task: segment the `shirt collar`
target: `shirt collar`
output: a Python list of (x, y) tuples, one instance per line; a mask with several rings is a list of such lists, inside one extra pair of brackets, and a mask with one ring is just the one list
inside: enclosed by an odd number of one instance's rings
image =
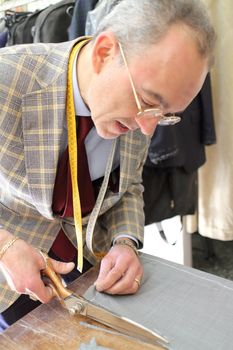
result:
[(77, 72), (76, 66), (77, 67), (76, 62), (77, 64), (78, 53), (74, 62), (72, 75), (73, 91), (74, 103), (75, 107), (75, 111), (76, 115), (91, 117), (91, 113), (90, 111), (84, 102), (81, 96), (78, 84), (77, 77), (76, 71)]

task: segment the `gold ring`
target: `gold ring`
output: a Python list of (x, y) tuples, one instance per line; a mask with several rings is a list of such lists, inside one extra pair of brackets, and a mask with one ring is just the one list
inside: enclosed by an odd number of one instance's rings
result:
[(139, 288), (141, 284), (141, 282), (139, 278), (135, 278), (134, 280), (137, 284)]

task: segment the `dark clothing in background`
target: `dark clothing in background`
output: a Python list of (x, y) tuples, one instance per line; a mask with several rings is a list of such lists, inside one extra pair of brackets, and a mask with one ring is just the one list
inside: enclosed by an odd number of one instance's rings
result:
[(161, 168), (143, 166), (143, 183), (145, 188), (144, 195), (144, 199), (145, 225), (147, 225), (164, 220), (165, 219), (171, 218), (177, 215), (183, 216), (193, 214), (195, 213), (197, 202), (197, 171), (186, 173), (182, 167), (175, 167), (160, 169)]
[(0, 32), (0, 48), (5, 47), (7, 43), (8, 37), (8, 29), (4, 29), (4, 31)]
[(72, 19), (71, 24), (69, 30), (69, 40), (72, 40), (78, 37), (85, 35), (85, 30), (87, 13), (93, 9), (94, 9), (98, 1), (99, 0), (76, 0)]
[(198, 95), (181, 115), (182, 121), (175, 126), (157, 127), (151, 141), (146, 162), (143, 171), (143, 182), (145, 189), (144, 195), (146, 224), (150, 224), (156, 222), (178, 215), (186, 215), (195, 213), (197, 202), (197, 169), (205, 163), (205, 145), (210, 145), (216, 143), (210, 84), (210, 77), (208, 75), (202, 88)]
[(187, 173), (197, 170), (205, 161), (205, 145), (210, 145), (216, 143), (216, 138), (213, 115), (210, 81), (210, 77), (208, 75), (199, 93), (185, 110), (184, 112), (180, 114), (182, 121), (174, 126), (158, 126), (152, 138), (148, 153), (148, 157), (146, 163), (147, 166), (155, 166), (161, 168), (170, 167), (183, 166)]

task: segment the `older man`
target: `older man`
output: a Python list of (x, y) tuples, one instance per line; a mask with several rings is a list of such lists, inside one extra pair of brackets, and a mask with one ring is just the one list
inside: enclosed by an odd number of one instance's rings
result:
[[(7, 322), (12, 323), (23, 314), (16, 310), (30, 309), (28, 295), (46, 304), (52, 297), (51, 289), (43, 283), (40, 272), (45, 268), (45, 262), (40, 250), (49, 252), (55, 272), (66, 274), (73, 269), (78, 247), (78, 269), (82, 272), (84, 255), (84, 269), (102, 258), (96, 289), (111, 294), (129, 294), (138, 291), (143, 270), (136, 250), (143, 245), (143, 228), (144, 222), (141, 177), (142, 168), (150, 138), (158, 124), (174, 124), (180, 120), (174, 114), (185, 109), (200, 90), (211, 64), (215, 35), (203, 6), (196, 0), (139, 0), (121, 0), (101, 22), (94, 38), (80, 38), (74, 41), (58, 44), (47, 44), (25, 45), (2, 49), (0, 57), (0, 177), (0, 264), (9, 286), (1, 285), (1, 309)], [(10, 307), (17, 297), (18, 293), (27, 295), (22, 296)]]

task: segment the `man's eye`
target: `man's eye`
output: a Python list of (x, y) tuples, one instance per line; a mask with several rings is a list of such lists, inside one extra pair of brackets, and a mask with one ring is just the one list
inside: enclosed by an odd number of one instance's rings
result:
[(143, 107), (147, 108), (151, 108), (155, 107), (155, 105), (145, 101), (145, 100), (141, 98), (141, 103)]

